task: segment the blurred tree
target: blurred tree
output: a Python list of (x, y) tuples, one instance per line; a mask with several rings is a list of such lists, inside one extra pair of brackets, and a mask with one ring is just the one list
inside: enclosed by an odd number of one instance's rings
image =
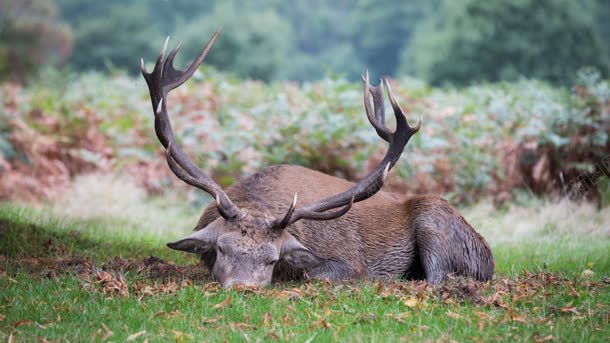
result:
[(610, 0), (597, 0), (596, 5), (595, 13), (597, 13), (597, 22), (599, 29), (604, 41), (606, 47), (610, 46)]
[(351, 38), (356, 49), (357, 55), (361, 57), (369, 69), (374, 78), (377, 76), (392, 75), (397, 71), (400, 61), (401, 52), (410, 40), (413, 31), (416, 25), (433, 11), (438, 5), (440, 0), (358, 0), (354, 9), (350, 23)]
[(280, 76), (284, 78), (296, 80), (312, 80), (321, 78), (330, 71), (343, 73), (349, 78), (357, 80), (364, 69), (360, 56), (356, 52), (352, 43), (349, 22), (354, 7), (357, 0), (338, 0), (334, 1), (322, 0), (294, 0), (296, 1), (278, 3), (279, 14), (291, 24), (293, 31), (293, 36), (290, 57), (290, 63)]
[(154, 56), (158, 51), (163, 36), (155, 25), (148, 7), (144, 2), (134, 2), (126, 4), (122, 1), (94, 2), (83, 2), (72, 0), (59, 0), (75, 30), (75, 52), (71, 58), (72, 65), (81, 70), (94, 69), (101, 69), (107, 67), (115, 67), (129, 70), (133, 72), (138, 70), (140, 56)]
[(608, 55), (596, 28), (595, 7), (593, 1), (585, 0), (498, 0), (494, 1), (474, 0), (461, 1), (445, 1), (441, 11), (417, 31), (403, 58), (402, 72), (413, 72), (434, 84), (449, 82), (460, 84), (481, 81), (514, 80), (522, 76), (545, 79), (554, 82), (563, 82), (574, 79), (578, 69), (584, 66), (593, 66), (606, 73), (608, 69)]
[(57, 18), (58, 13), (57, 8), (52, 0), (1, 0), (0, 5), (0, 79), (23, 82), (28, 75), (36, 70), (40, 66), (47, 63), (58, 63), (63, 61), (69, 56), (72, 45), (72, 33), (69, 27)]
[(154, 20), (154, 25), (157, 25), (162, 32), (166, 35), (173, 34), (175, 29), (203, 15), (203, 14), (211, 12), (214, 6), (217, 1), (212, 1), (208, 0), (204, 1), (182, 0), (148, 0), (149, 8)]
[(213, 50), (206, 59), (206, 64), (212, 65), (220, 69), (229, 71), (239, 76), (269, 81), (275, 79), (287, 62), (287, 58), (291, 43), (292, 34), (290, 25), (271, 9), (241, 11), (239, 7), (233, 2), (227, 1), (216, 5), (212, 12), (195, 19), (186, 26), (183, 33), (177, 34), (184, 39), (184, 51), (182, 55), (183, 63), (195, 56), (217, 27), (222, 26), (221, 38), (217, 41)]

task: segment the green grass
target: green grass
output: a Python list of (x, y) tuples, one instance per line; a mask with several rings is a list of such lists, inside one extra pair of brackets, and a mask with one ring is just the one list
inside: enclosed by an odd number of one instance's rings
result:
[[(245, 289), (222, 290), (208, 281), (203, 272), (199, 278), (196, 267), (176, 267), (195, 263), (195, 258), (166, 249), (164, 244), (182, 233), (151, 233), (130, 223), (121, 222), (121, 227), (111, 220), (60, 220), (41, 211), (10, 205), (0, 206), (0, 340), (33, 341), (44, 339), (52, 341), (161, 341), (253, 341), (277, 339), (295, 341), (422, 341), (427, 340), (454, 341), (524, 341), (541, 340), (566, 341), (608, 341), (610, 334), (609, 324), (610, 298), (608, 279), (610, 275), (609, 238), (602, 235), (559, 235), (509, 241), (488, 237), (492, 243), (497, 263), (496, 279), (488, 284), (461, 279), (452, 280), (439, 287), (432, 287), (423, 282), (395, 282), (381, 284), (371, 281), (336, 283), (283, 284), (261, 290)], [(165, 261), (151, 267), (145, 260), (154, 255)]]

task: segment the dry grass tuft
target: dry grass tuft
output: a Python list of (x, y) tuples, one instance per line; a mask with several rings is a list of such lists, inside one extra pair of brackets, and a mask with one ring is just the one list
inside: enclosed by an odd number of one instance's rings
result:
[[(148, 198), (145, 190), (130, 176), (104, 173), (94, 173), (77, 177), (70, 188), (55, 202), (51, 205), (51, 212), (57, 216), (80, 220), (97, 220), (123, 223), (145, 231), (141, 233), (161, 236), (171, 232), (188, 232), (195, 226), (200, 210), (191, 206), (187, 200), (165, 194), (163, 198), (154, 199)], [(122, 225), (116, 225), (119, 231)]]
[(524, 240), (534, 238), (542, 240), (574, 235), (598, 236), (604, 238), (610, 238), (610, 206), (598, 211), (592, 203), (579, 203), (564, 199), (558, 202), (554, 201), (539, 200), (525, 206), (512, 204), (504, 211), (496, 210), (490, 202), (484, 202), (463, 211), (465, 218), (494, 245), (505, 242)]

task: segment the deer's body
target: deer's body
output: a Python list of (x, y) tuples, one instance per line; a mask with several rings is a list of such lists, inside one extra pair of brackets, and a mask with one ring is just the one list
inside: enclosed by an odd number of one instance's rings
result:
[[(381, 162), (356, 184), (298, 166), (283, 165), (268, 167), (234, 185), (225, 191), (198, 167), (177, 144), (171, 125), (167, 108), (167, 95), (191, 77), (218, 37), (218, 30), (196, 59), (182, 71), (172, 66), (180, 44), (166, 56), (167, 39), (151, 73), (141, 61), (142, 74), (149, 88), (155, 119), (155, 133), (166, 151), (168, 166), (181, 180), (210, 194), (217, 201), (205, 210), (192, 234), (176, 242), (167, 244), (170, 248), (200, 255), (214, 278), (226, 288), (236, 284), (263, 286), (275, 280), (298, 279), (304, 276), (333, 279), (358, 278), (395, 278), (402, 277), (423, 278), (437, 284), (451, 274), (467, 276), (480, 280), (488, 280), (493, 276), (494, 262), (489, 246), (447, 202), (435, 196), (421, 196), (406, 199), (380, 190), (391, 168), (396, 164), (409, 140), (421, 127), (421, 120), (414, 126), (410, 126), (387, 81), (373, 87), (369, 82), (368, 73), (364, 77), (364, 107), (368, 120), (380, 138), (388, 143), (388, 149)], [(396, 129), (392, 132), (385, 124), (384, 83), (393, 109)]]
[[(278, 263), (274, 271), (274, 280), (300, 279), (305, 271), (309, 277), (334, 279), (357, 278), (409, 278), (426, 279), (434, 283), (440, 282), (449, 274), (469, 276), (479, 280), (488, 280), (493, 276), (494, 260), (490, 249), (484, 239), (443, 199), (437, 196), (416, 196), (407, 198), (391, 193), (380, 191), (366, 201), (355, 203), (348, 213), (332, 221), (302, 220), (288, 227), (288, 231), (315, 254), (324, 258), (330, 262), (306, 271), (292, 268), (287, 264)], [(306, 168), (292, 165), (277, 165), (266, 168), (228, 188), (225, 193), (244, 211), (258, 212), (263, 209), (270, 211), (272, 216), (281, 216), (285, 211), (285, 204), (290, 201), (296, 192), (305, 203), (342, 192), (354, 185), (350, 182)], [(203, 229), (220, 216), (214, 203), (204, 211), (195, 230)], [(202, 254), (203, 263), (211, 270), (215, 260), (215, 254)]]

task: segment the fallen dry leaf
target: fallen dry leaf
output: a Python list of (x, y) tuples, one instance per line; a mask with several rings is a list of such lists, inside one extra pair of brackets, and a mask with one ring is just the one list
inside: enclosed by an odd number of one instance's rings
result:
[(279, 337), (277, 333), (274, 332), (276, 331), (271, 330), (268, 334), (268, 336), (272, 339), (276, 340), (280, 339), (280, 335)]
[(407, 312), (401, 312), (403, 313), (395, 314), (386, 314), (386, 318), (387, 317), (391, 318), (399, 322), (403, 323), (405, 318), (409, 317), (411, 314)]
[(567, 281), (566, 280), (566, 284), (570, 292), (570, 294), (576, 297), (580, 297), (580, 295), (574, 288), (571, 282)]
[(23, 325), (28, 325), (34, 323), (30, 320), (22, 320), (15, 322), (13, 325), (14, 328), (17, 328)]
[(226, 296), (228, 297), (225, 300), (225, 301), (219, 303), (213, 306), (213, 309), (222, 309), (228, 306), (230, 306), (232, 300), (230, 296)]
[(134, 340), (139, 337), (147, 333), (146, 332), (145, 330), (129, 335), (127, 338), (127, 341), (131, 341)]
[(260, 294), (261, 292), (261, 287), (256, 286), (236, 285), (235, 284), (234, 289), (245, 293), (249, 293)]
[(293, 325), (296, 323), (296, 319), (292, 316), (287, 314), (283, 316), (281, 320), (284, 325)]
[(536, 337), (534, 338), (534, 342), (544, 342), (553, 340), (553, 335), (546, 335), (548, 336), (540, 337)]
[(308, 327), (309, 330), (320, 327), (320, 328), (329, 329), (332, 325), (326, 321), (326, 319), (322, 317), (323, 318), (321, 318), (312, 324)]
[(217, 323), (220, 319), (220, 317), (216, 317), (214, 318), (209, 318), (204, 320), (203, 323), (206, 324), (212, 324)]
[(253, 330), (257, 329), (257, 325), (256, 327), (255, 325), (241, 322), (235, 323), (236, 322), (233, 322), (229, 323), (229, 325), (232, 329), (242, 330), (247, 329)]
[(492, 317), (488, 314), (484, 312), (476, 311), (474, 312), (479, 318), (484, 319), (491, 321), (492, 319)]
[(413, 308), (417, 306), (419, 302), (417, 298), (413, 297), (411, 297), (409, 298), (402, 303), (408, 307)]
[(566, 306), (561, 308), (560, 307), (560, 311), (564, 313), (571, 313), (576, 315), (580, 315), (581, 314), (577, 311), (576, 307), (572, 306)]
[(450, 311), (447, 311), (446, 314), (450, 317), (456, 319), (462, 318), (460, 317), (462, 316), (458, 314)]
[(511, 320), (514, 322), (518, 322), (525, 323), (526, 321), (526, 317), (522, 315), (515, 315), (511, 317)]
[(102, 340), (107, 340), (111, 335), (112, 337), (113, 333), (103, 322), (102, 324), (101, 324), (103, 328), (99, 330), (101, 334), (101, 331), (103, 329), (104, 331), (104, 335), (102, 336)]

